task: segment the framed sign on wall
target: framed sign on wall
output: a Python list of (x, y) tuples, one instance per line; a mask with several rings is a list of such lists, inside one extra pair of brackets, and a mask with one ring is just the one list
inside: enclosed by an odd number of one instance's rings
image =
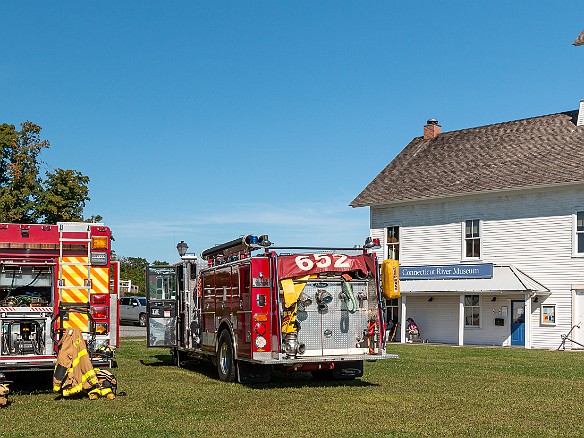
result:
[(554, 305), (542, 305), (541, 308), (541, 324), (548, 325), (555, 325), (556, 323), (556, 306)]

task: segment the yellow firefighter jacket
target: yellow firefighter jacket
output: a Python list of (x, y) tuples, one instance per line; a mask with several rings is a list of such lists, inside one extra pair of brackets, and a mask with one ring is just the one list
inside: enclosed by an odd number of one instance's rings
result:
[(59, 350), (57, 358), (57, 362), (53, 377), (53, 389), (56, 393), (62, 391), (63, 396), (67, 396), (79, 393), (84, 390), (89, 390), (98, 384), (98, 380), (95, 373), (80, 330), (76, 328), (67, 330), (59, 342)]

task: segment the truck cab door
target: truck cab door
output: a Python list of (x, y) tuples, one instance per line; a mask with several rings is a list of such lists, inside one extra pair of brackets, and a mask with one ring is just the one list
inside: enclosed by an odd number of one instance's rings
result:
[(178, 323), (177, 312), (178, 287), (177, 276), (177, 268), (172, 266), (148, 266), (146, 270), (147, 310), (148, 314), (147, 333), (147, 347), (177, 347), (177, 342)]

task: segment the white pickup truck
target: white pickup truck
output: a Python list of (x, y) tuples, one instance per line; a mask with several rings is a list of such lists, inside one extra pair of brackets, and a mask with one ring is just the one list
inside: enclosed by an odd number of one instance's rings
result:
[(121, 322), (131, 322), (145, 328), (147, 321), (146, 297), (140, 296), (122, 296), (120, 299), (120, 304), (119, 309)]

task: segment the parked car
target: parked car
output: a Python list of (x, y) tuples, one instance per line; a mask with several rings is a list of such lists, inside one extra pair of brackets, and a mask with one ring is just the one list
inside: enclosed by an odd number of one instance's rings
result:
[(139, 296), (122, 296), (120, 299), (120, 304), (119, 308), (120, 314), (120, 322), (131, 322), (145, 328), (147, 321), (146, 298)]

